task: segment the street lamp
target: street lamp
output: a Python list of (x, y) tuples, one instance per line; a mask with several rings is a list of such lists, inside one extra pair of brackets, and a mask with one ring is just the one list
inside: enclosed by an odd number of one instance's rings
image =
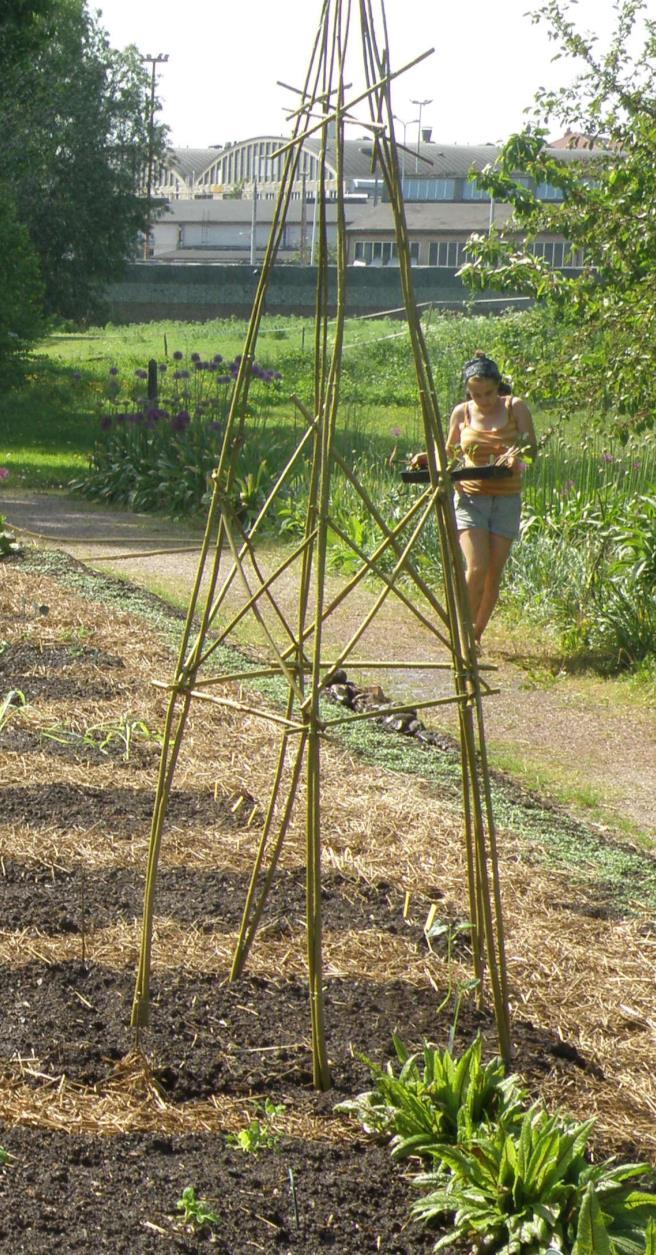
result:
[(421, 121), (422, 111), (424, 107), (432, 103), (432, 99), (425, 99), (423, 100), (411, 100), (411, 103), (419, 108), (418, 129), (417, 151), (415, 165), (415, 172), (418, 172), (418, 166), (420, 149), (421, 131)]
[(155, 91), (156, 83), (156, 66), (168, 61), (170, 55), (158, 53), (154, 56), (150, 54), (143, 55), (139, 58), (143, 64), (151, 64), (151, 75), (148, 124), (148, 154), (146, 199), (147, 205), (147, 219), (144, 244), (144, 259), (148, 259), (148, 246), (150, 227), (151, 204), (153, 176), (154, 142)]
[(406, 145), (406, 137), (407, 127), (420, 121), (418, 118), (410, 120), (406, 122), (397, 115), (393, 115), (393, 119), (398, 122), (399, 122), (403, 129), (403, 146), (401, 172), (403, 180), (405, 177), (405, 159), (406, 155), (405, 151)]

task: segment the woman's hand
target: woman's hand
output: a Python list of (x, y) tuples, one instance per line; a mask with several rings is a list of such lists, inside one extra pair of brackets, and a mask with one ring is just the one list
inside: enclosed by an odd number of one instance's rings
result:
[(428, 457), (427, 452), (423, 451), (413, 455), (410, 461), (409, 466), (411, 470), (417, 470), (426, 468), (428, 464)]

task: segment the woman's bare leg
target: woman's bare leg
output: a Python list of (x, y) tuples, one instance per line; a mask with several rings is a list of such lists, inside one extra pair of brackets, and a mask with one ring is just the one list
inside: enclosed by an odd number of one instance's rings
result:
[(475, 637), (479, 641), (489, 621), (498, 599), (502, 574), (513, 544), (513, 540), (490, 532), (489, 539), (489, 553), (487, 571), (482, 593), (474, 620)]
[(476, 639), (480, 637), (477, 628), (481, 605), (484, 595), (489, 566), (491, 534), (485, 528), (469, 528), (458, 532), (459, 543), (465, 562), (465, 577), (471, 613)]

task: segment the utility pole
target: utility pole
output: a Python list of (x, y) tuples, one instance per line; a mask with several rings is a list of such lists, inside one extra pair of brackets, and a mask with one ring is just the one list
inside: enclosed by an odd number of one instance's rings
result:
[(301, 206), (300, 235), (299, 260), (301, 265), (305, 265), (307, 261), (307, 250), (306, 246), (307, 238), (307, 227), (306, 174), (304, 170), (302, 177)]
[(415, 162), (415, 173), (418, 173), (419, 163), (421, 132), (421, 125), (422, 109), (426, 106), (432, 103), (432, 99), (427, 99), (423, 100), (412, 100), (411, 103), (419, 108), (418, 123), (418, 128), (417, 151)]
[(258, 188), (256, 175), (253, 176), (252, 200), (251, 228), (250, 241), (250, 264), (254, 267), (256, 263), (257, 255), (256, 240), (257, 218), (257, 206)]
[(151, 209), (154, 151), (154, 126), (156, 75), (156, 65), (168, 62), (169, 54), (159, 54), (154, 55), (148, 54), (140, 56), (141, 62), (151, 66), (151, 78), (149, 104), (148, 129), (148, 153), (146, 197), (147, 205), (147, 217), (144, 242), (144, 260), (148, 259), (149, 237), (149, 231), (151, 223)]
[(406, 137), (407, 127), (416, 123), (420, 123), (420, 118), (410, 120), (406, 122), (397, 115), (393, 115), (394, 120), (400, 123), (403, 129), (403, 147), (401, 163), (401, 176), (403, 181), (405, 178), (406, 168), (405, 164), (406, 156), (405, 150), (407, 141)]

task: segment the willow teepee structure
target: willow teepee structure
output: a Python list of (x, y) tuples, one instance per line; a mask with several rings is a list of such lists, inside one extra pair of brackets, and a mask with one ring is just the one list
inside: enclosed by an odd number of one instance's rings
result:
[[(426, 661), (425, 668), (446, 667), (453, 676), (453, 694), (414, 704), (424, 708), (449, 700), (458, 706), (461, 747), (464, 826), (475, 976), (490, 983), (502, 1055), (509, 1059), (510, 1045), (504, 943), (494, 825), (485, 746), (482, 697), (491, 690), (479, 672), (452, 505), (445, 440), (428, 353), (415, 303), (391, 95), (394, 80), (411, 66), (391, 69), (383, 0), (324, 0), (305, 81), (295, 92), (291, 138), (279, 149), (285, 160), (272, 228), (232, 396), (201, 552), (169, 697), (147, 868), (142, 941), (132, 1015), (137, 1033), (148, 1021), (155, 883), (168, 803), (191, 704), (201, 700), (258, 714), (280, 730), (279, 749), (230, 975), (237, 980), (253, 943), (295, 803), (305, 795), (307, 858), (307, 958), (311, 1012), (314, 1082), (321, 1089), (331, 1084), (325, 1046), (322, 976), (321, 882), (322, 744), (337, 724), (374, 717), (377, 711), (328, 713), (320, 698), (327, 679), (339, 668), (363, 666), (358, 643), (386, 598), (398, 598), (429, 630), (447, 662)], [(265, 298), (307, 136), (321, 136), (322, 172), (328, 155), (343, 189), (345, 131), (354, 124), (372, 134), (372, 164), (385, 184), (394, 217), (401, 284), (423, 420), (429, 480), (399, 519), (387, 520), (336, 445), (340, 421), (340, 382), (345, 323), (345, 291), (348, 277), (343, 193), (337, 198), (337, 262), (329, 266), (323, 178), (318, 190), (316, 311), (314, 325), (314, 397), (311, 405), (292, 398), (302, 423), (298, 443), (254, 521), (246, 527), (235, 504), (241, 451), (248, 434), (248, 393)], [(301, 464), (305, 465), (309, 486), (303, 540), (266, 576), (258, 560), (257, 540), (267, 516)], [(329, 619), (366, 577), (380, 588), (349, 640), (328, 658), (324, 635)], [(216, 671), (217, 652), (247, 615), (255, 622), (261, 643), (261, 666)], [(338, 480), (367, 511), (376, 530), (376, 544), (365, 549), (343, 531), (330, 509)], [(441, 554), (442, 590), (439, 599), (413, 563), (413, 551), (429, 522), (435, 525)], [(354, 552), (358, 568), (336, 597), (327, 595), (326, 576), (329, 529)], [(280, 676), (287, 691), (284, 708), (248, 703), (227, 695), (231, 683)], [(294, 567), (298, 593), (295, 616), (286, 616), (277, 598), (276, 581)], [(336, 279), (336, 315), (332, 316), (329, 278)], [(366, 665), (398, 665), (399, 659), (376, 659)], [(226, 616), (226, 598), (232, 588), (231, 612)], [(234, 611), (235, 586), (239, 592), (239, 609)]]

